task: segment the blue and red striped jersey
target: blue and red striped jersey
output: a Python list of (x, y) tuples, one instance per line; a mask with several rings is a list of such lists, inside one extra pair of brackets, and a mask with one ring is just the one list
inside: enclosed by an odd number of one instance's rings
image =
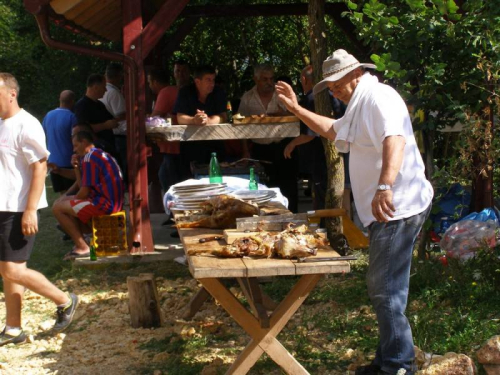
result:
[(82, 173), (81, 186), (90, 188), (90, 193), (89, 198), (93, 205), (107, 214), (115, 213), (122, 209), (124, 198), (124, 188), (122, 174), (117, 162), (111, 155), (98, 148), (92, 148), (81, 160), (81, 169)]

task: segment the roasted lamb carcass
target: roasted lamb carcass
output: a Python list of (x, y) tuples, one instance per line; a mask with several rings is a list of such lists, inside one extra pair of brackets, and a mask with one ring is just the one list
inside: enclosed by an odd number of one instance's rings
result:
[(234, 241), (231, 245), (227, 245), (221, 248), (211, 249), (197, 249), (188, 251), (188, 255), (197, 255), (207, 253), (221, 257), (226, 258), (250, 257), (257, 258), (268, 258), (272, 256), (275, 242), (275, 236), (271, 236), (266, 232), (262, 232), (257, 235), (241, 238)]
[(254, 215), (258, 215), (259, 211), (258, 207), (235, 198), (225, 195), (221, 195), (210, 199), (202, 203), (202, 214), (206, 216), (194, 221), (188, 222), (179, 222), (175, 224), (179, 228), (196, 228), (200, 227), (218, 229), (227, 229), (236, 227), (236, 218), (249, 217)]
[(216, 250), (210, 253), (222, 257), (242, 257), (246, 256), (254, 258), (268, 258), (272, 256), (275, 241), (273, 236), (266, 233), (263, 233), (258, 235), (241, 238), (236, 240), (230, 245), (226, 245), (220, 250)]
[(316, 256), (318, 248), (329, 245), (328, 240), (309, 230), (305, 224), (294, 228), (293, 224), (289, 224), (287, 228), (277, 236), (279, 238), (275, 245), (275, 252), (278, 257), (290, 259), (293, 258), (304, 258), (302, 257)]

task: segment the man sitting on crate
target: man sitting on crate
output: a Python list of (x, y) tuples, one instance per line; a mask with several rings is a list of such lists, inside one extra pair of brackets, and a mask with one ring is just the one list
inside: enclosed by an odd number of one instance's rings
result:
[(115, 159), (109, 154), (94, 146), (92, 135), (84, 130), (73, 135), (72, 139), (74, 152), (72, 163), (76, 173), (79, 190), (75, 195), (65, 197), (56, 201), (53, 207), (53, 213), (65, 232), (72, 238), (75, 244), (73, 250), (65, 255), (65, 260), (89, 256), (90, 249), (83, 236), (84, 226), (95, 216), (107, 215), (118, 212), (122, 209), (124, 198), (124, 188), (121, 171)]

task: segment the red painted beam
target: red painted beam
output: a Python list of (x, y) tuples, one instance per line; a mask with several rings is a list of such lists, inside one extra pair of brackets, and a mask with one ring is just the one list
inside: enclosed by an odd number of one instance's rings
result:
[(148, 190), (147, 159), (145, 137), (145, 91), (146, 87), (143, 61), (142, 24), (142, 15), (141, 2), (136, 0), (122, 0), (123, 20), (123, 48), (125, 54), (134, 60), (137, 70), (136, 78), (128, 76), (125, 85), (126, 96), (128, 100), (127, 121), (127, 157), (129, 164), (129, 174), (131, 178), (129, 184), (130, 208), (130, 218), (132, 229), (132, 254), (149, 253), (154, 251), (154, 246), (151, 229), (150, 216), (148, 204)]
[(27, 11), (32, 14), (35, 15), (39, 14), (43, 12), (45, 7), (50, 4), (50, 0), (23, 0), (24, 6)]
[(189, 0), (167, 0), (145, 27), (142, 34), (142, 40), (143, 44), (142, 49), (142, 60), (144, 60), (159, 41), (166, 31), (178, 17), (185, 7)]

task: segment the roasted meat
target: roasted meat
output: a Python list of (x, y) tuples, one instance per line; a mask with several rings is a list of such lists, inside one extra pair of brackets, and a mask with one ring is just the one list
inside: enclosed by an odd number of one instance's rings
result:
[(275, 256), (276, 257), (289, 259), (294, 258), (301, 258), (316, 255), (318, 248), (329, 245), (328, 240), (309, 230), (307, 226), (303, 225), (296, 227), (290, 224), (287, 229), (278, 234), (273, 236), (266, 232), (262, 232), (257, 235), (241, 238), (235, 241), (233, 244), (224, 246), (221, 250), (215, 250), (210, 253), (222, 257), (241, 257), (246, 256), (258, 258)]
[(223, 257), (227, 256), (232, 257), (240, 257), (247, 256), (255, 258), (269, 258), (272, 254), (274, 241), (272, 240), (272, 236), (262, 236), (252, 236), (239, 239), (234, 242), (230, 245), (225, 246), (220, 250), (212, 251), (212, 254)]
[(236, 227), (236, 218), (249, 217), (254, 215), (258, 215), (259, 211), (258, 207), (235, 198), (225, 195), (221, 195), (210, 199), (202, 203), (202, 207), (203, 211), (198, 220), (187, 222), (177, 222), (176, 225), (179, 228), (196, 228), (200, 227), (218, 229), (228, 229)]
[(306, 225), (295, 227), (293, 225), (289, 224), (286, 230), (280, 233), (279, 239), (275, 245), (275, 252), (278, 257), (290, 259), (291, 258), (301, 258), (316, 255), (318, 248), (328, 245), (328, 240), (319, 236), (315, 233), (310, 231)]

